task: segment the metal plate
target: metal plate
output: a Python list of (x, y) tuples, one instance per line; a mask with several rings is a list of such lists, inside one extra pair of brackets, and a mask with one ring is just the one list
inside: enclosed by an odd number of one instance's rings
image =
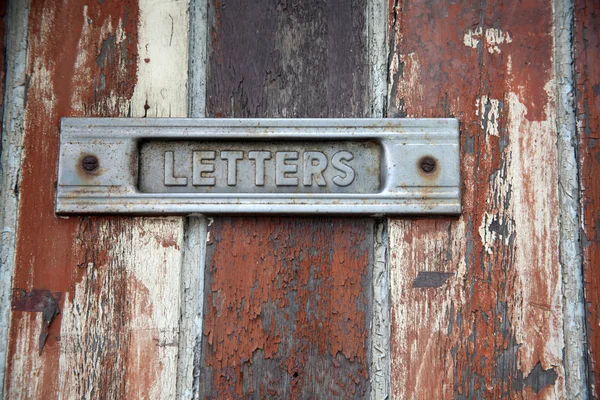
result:
[(222, 213), (335, 214), (460, 214), (460, 190), (458, 121), (454, 119), (118, 119), (64, 118), (61, 123), (61, 139), (56, 208), (57, 213), (206, 214)]

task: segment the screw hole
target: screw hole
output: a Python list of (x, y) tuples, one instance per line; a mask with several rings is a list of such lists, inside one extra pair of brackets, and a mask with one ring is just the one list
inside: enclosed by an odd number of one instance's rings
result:
[(431, 173), (435, 171), (437, 164), (435, 159), (429, 156), (428, 156), (421, 158), (420, 166), (423, 172), (427, 173)]
[(82, 161), (81, 165), (84, 170), (88, 172), (92, 172), (96, 170), (98, 167), (99, 163), (97, 157), (93, 156), (86, 156)]

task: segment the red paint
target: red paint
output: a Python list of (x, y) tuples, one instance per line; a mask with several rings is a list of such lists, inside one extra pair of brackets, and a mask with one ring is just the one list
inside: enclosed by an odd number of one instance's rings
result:
[[(510, 188), (506, 193), (498, 188), (505, 183), (510, 155), (506, 153), (507, 143), (516, 143), (517, 135), (509, 129), (510, 104), (511, 93), (526, 107), (525, 124), (548, 120), (546, 106), (552, 107), (545, 86), (553, 80), (553, 63), (552, 3), (540, 0), (486, 3), (462, 2), (447, 3), (402, 1), (389, 13), (397, 15), (392, 32), (395, 52), (399, 61), (397, 70), (392, 70), (392, 90), (388, 116), (433, 117), (457, 117), (461, 120), (463, 196), (463, 217), (467, 232), (457, 230), (462, 222), (440, 219), (422, 219), (400, 222), (407, 243), (412, 243), (413, 252), (402, 261), (410, 265), (407, 275), (417, 265), (426, 265), (431, 271), (454, 272), (466, 264), (466, 274), (453, 291), (436, 294), (430, 291), (401, 289), (409, 303), (435, 311), (438, 307), (450, 307), (449, 326), (431, 323), (409, 329), (408, 337), (398, 337), (398, 315), (393, 313), (392, 338), (393, 357), (392, 380), (401, 375), (407, 379), (401, 389), (395, 380), (396, 390), (404, 390), (409, 394), (433, 398), (458, 396), (492, 398), (520, 396), (532, 389), (519, 383), (518, 376), (526, 377), (538, 360), (548, 369), (545, 348), (549, 333), (562, 332), (562, 327), (552, 327), (550, 332), (536, 332), (534, 326), (547, 326), (552, 320), (550, 316), (527, 306), (521, 314), (513, 314), (521, 305), (520, 284), (527, 285), (529, 300), (542, 303), (555, 292), (550, 283), (559, 281), (559, 270), (548, 270), (540, 267), (558, 264), (557, 231), (517, 231), (511, 218)], [(533, 179), (536, 166), (524, 164), (518, 190), (524, 193), (522, 203), (532, 221), (542, 212), (554, 217), (558, 212), (557, 193), (551, 194), (547, 211), (534, 208), (539, 189)], [(499, 101), (498, 136), (489, 135), (482, 129), (477, 104), (485, 96)], [(540, 252), (531, 255), (532, 274), (524, 278), (515, 264), (518, 249), (515, 245), (525, 235), (533, 240)], [(532, 327), (526, 327), (527, 341), (519, 351), (531, 352), (531, 357), (517, 359), (511, 352), (517, 341), (514, 326), (522, 321)], [(488, 250), (480, 238), (479, 230), (486, 218), (494, 218), (497, 238)], [(495, 49), (484, 32), (489, 29), (496, 29), (512, 38)], [(523, 149), (537, 149), (539, 137), (534, 134), (518, 138)], [(478, 45), (474, 48), (464, 44), (465, 33), (481, 29)], [(402, 351), (408, 339), (415, 358)], [(551, 150), (548, 156), (549, 173), (555, 170)], [(555, 135), (552, 129), (535, 134)]]
[[(120, 116), (119, 107), (131, 97), (136, 81), (138, 8), (135, 1), (108, 0), (86, 4), (80, 1), (33, 0), (29, 8), (28, 57), (27, 73), (28, 79), (24, 143), (24, 157), (21, 170), (20, 201), (14, 286), (22, 288), (44, 287), (55, 292), (70, 292), (82, 277), (81, 261), (76, 255), (80, 241), (81, 227), (85, 219), (74, 217), (68, 219), (58, 218), (54, 215), (54, 203), (59, 135), (59, 119), (68, 116)], [(59, 347), (57, 343), (61, 318), (60, 314), (49, 330), (49, 336), (42, 355), (44, 366), (42, 373), (40, 392), (44, 397), (56, 396)], [(11, 382), (11, 374), (22, 374), (26, 372), (13, 370), (11, 360), (16, 357), (34, 357), (29, 354), (17, 354), (16, 342), (27, 339), (18, 336), (31, 333), (17, 331), (20, 319), (36, 319), (34, 314), (14, 313), (12, 319), (7, 382)], [(117, 28), (123, 29), (125, 37), (121, 43), (116, 43)], [(100, 237), (93, 237), (89, 247), (93, 250)], [(86, 255), (91, 259), (103, 258), (101, 253)]]
[[(228, 219), (219, 218), (212, 225), (210, 235), (214, 241), (208, 248), (209, 271), (204, 324), (206, 366), (211, 375), (213, 390), (206, 393), (221, 398), (247, 396), (250, 392), (244, 389), (244, 374), (256, 374), (260, 385), (249, 384), (249, 389), (284, 397), (305, 398), (307, 388), (313, 386), (324, 393), (330, 384), (346, 396), (364, 396), (368, 374), (367, 355), (368, 319), (369, 266), (372, 243), (372, 223), (367, 220), (319, 220), (307, 225), (303, 219), (244, 218)], [(264, 372), (251, 367), (256, 362), (266, 363), (269, 371), (277, 371), (270, 381), (263, 379)], [(285, 378), (291, 382), (286, 387)], [(325, 370), (318, 372), (318, 365)]]

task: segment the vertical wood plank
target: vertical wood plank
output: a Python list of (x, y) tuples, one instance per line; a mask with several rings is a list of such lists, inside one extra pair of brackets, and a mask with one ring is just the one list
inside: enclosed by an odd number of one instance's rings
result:
[(270, 219), (244, 218), (231, 219), (220, 218), (211, 225), (207, 262), (203, 355), (204, 361), (201, 384), (205, 396), (220, 398), (325, 398), (362, 398), (367, 394), (368, 378), (366, 333), (369, 325), (370, 300), (367, 295), (371, 284), (368, 273), (373, 245), (372, 221), (363, 219), (346, 222), (339, 220)]
[(3, 43), (6, 43), (6, 57), (2, 65), (6, 72), (5, 77), (2, 81), (3, 88), (2, 103), (2, 123), (0, 173), (0, 279), (0, 399), (4, 396), (10, 316), (10, 305), (12, 281), (15, 259), (15, 246), (18, 208), (18, 185), (22, 148), (22, 134), (24, 103), (24, 92), (25, 76), (24, 67), (26, 56), (27, 11), (24, 0), (0, 3), (7, 14), (6, 19), (2, 21)]
[[(200, 398), (199, 366), (202, 347), (204, 284), (204, 275), (207, 229), (207, 219), (200, 215), (192, 215), (185, 218), (184, 252), (182, 260), (181, 273), (181, 302), (179, 348), (177, 378), (177, 398), (189, 400)], [(206, 64), (207, 30), (208, 26), (207, 13), (208, 3), (204, 0), (190, 0), (189, 13), (189, 28), (188, 41), (189, 45), (188, 66), (188, 116), (192, 118), (205, 118), (206, 90)]]
[[(373, 245), (373, 221), (367, 219), (258, 218), (215, 218), (209, 229), (210, 240), (207, 250), (202, 378), (204, 396), (215, 398), (247, 397), (256, 398), (365, 398), (369, 391), (369, 326), (371, 319), (371, 269)], [(207, 115), (215, 117), (368, 117), (368, 63), (366, 49), (365, 15), (366, 5), (363, 1), (260, 2), (222, 1), (209, 2), (209, 40), (207, 70)]]
[(178, 345), (179, 295), (183, 224), (181, 218), (78, 217), (60, 218), (54, 216), (54, 190), (59, 139), (59, 118), (67, 116), (186, 116), (185, 82), (187, 73), (187, 3), (144, 0), (85, 2), (66, 0), (33, 0), (29, 17), (25, 138), (20, 191), (21, 199), (14, 285), (16, 295), (43, 289), (55, 293), (61, 313), (45, 328), (41, 314), (25, 310), (12, 312), (7, 393), (9, 398), (104, 398), (162, 398), (174, 396)]
[(562, 290), (558, 248), (558, 206), (555, 108), (552, 92), (554, 88), (552, 2), (531, 0), (474, 3), (463, 1), (442, 4), (430, 2), (395, 2), (390, 9), (390, 29), (394, 46), (390, 64), (390, 93), (389, 116), (428, 117), (460, 117), (463, 185), (463, 215), (458, 219), (398, 219), (389, 224), (392, 285), (392, 391), (395, 398), (564, 398)]
[(574, 14), (573, 0), (553, 0), (554, 33), (555, 98), (556, 110), (558, 189), (559, 211), (559, 258), (562, 275), (563, 327), (564, 340), (563, 361), (565, 372), (565, 396), (571, 399), (589, 399), (587, 356), (586, 323), (584, 297), (584, 283), (582, 263), (581, 240), (580, 176), (578, 162), (578, 143), (576, 121), (574, 61), (574, 34), (573, 30)]
[(581, 199), (582, 215), (582, 246), (585, 280), (585, 297), (587, 305), (587, 311), (589, 351), (589, 362), (591, 394), (594, 398), (600, 398), (600, 340), (600, 329), (598, 325), (600, 318), (600, 185), (598, 184), (600, 175), (600, 159), (598, 147), (600, 136), (600, 66), (598, 62), (600, 43), (600, 12), (597, 2), (590, 0), (575, 0), (575, 59), (577, 115), (577, 127), (579, 139)]

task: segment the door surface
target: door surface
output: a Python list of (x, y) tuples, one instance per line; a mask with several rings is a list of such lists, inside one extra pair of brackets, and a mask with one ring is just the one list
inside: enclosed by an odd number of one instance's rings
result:
[[(1, 4), (5, 42), (2, 159), (1, 375), (6, 399), (37, 398), (143, 399), (148, 398), (419, 398), (537, 398), (544, 399), (597, 397), (599, 253), (600, 161), (596, 147), (600, 122), (598, 48), (600, 30), (598, 2), (555, 0), (458, 1), (312, 0), (244, 1), (234, 0), (17, 0)], [(285, 118), (454, 117), (460, 120), (462, 215), (425, 217), (164, 216), (55, 216), (54, 208), (60, 117), (104, 117)]]

